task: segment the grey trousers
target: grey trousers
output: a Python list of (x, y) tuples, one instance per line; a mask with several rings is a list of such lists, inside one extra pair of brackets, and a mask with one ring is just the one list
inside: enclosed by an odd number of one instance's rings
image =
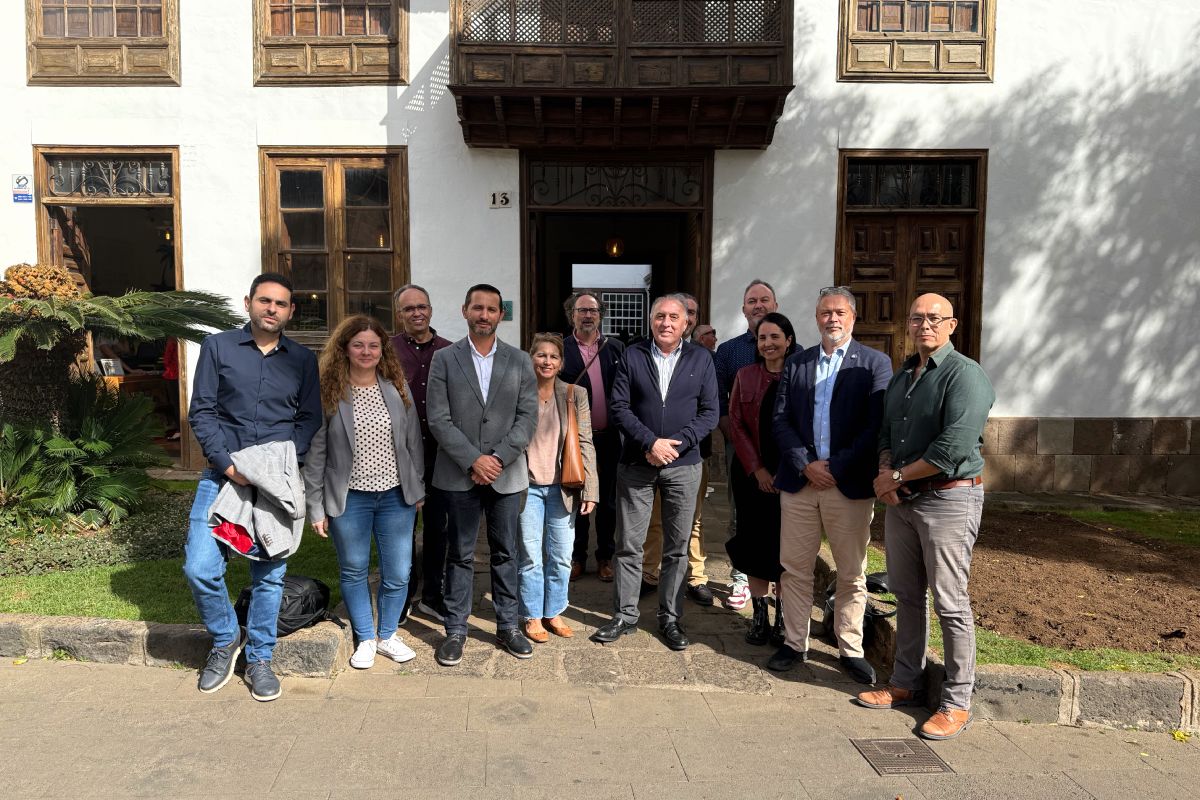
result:
[(687, 554), (702, 466), (697, 464), (657, 469), (649, 465), (619, 465), (617, 475), (617, 518), (616, 547), (613, 563), (615, 576), (614, 591), (615, 615), (630, 624), (637, 624), (640, 614), (638, 604), (642, 579), (643, 552), (656, 489), (660, 495), (663, 536), (662, 557), (658, 588), (659, 600), (658, 621), (660, 626), (670, 622), (678, 622), (682, 611), (682, 596), (688, 565)]
[(969, 709), (975, 677), (976, 651), (973, 614), (967, 589), (973, 548), (977, 538), (984, 498), (982, 485), (923, 493), (913, 500), (886, 508), (885, 537), (889, 584), (898, 601), (897, 634), (892, 684), (900, 688), (914, 690), (922, 688), (928, 641), (929, 618), (926, 590), (930, 591), (943, 636), (945, 675), (939, 707)]

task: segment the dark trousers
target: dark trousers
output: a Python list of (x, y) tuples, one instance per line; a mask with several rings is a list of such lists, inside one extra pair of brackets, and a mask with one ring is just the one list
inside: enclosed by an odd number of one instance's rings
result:
[(500, 494), (488, 486), (477, 486), (467, 491), (444, 491), (448, 519), (445, 591), (446, 614), (445, 627), (447, 634), (466, 634), (473, 596), (473, 564), (481, 514), (486, 516), (486, 528), (490, 554), (492, 593), (498, 632), (518, 628), (518, 577), (519, 517), (525, 493)]
[(599, 487), (599, 501), (593, 513), (588, 515), (578, 514), (575, 525), (575, 536), (572, 560), (581, 564), (586, 564), (588, 555), (589, 535), (592, 519), (595, 519), (596, 537), (595, 557), (599, 562), (612, 560), (615, 548), (616, 508), (616, 477), (621, 447), (619, 431), (614, 426), (592, 434), (595, 447)]
[[(417, 596), (428, 606), (438, 610), (444, 602), (446, 549), (447, 505), (443, 492), (431, 486), (432, 465), (425, 472), (427, 493), (422, 509), (419, 513), (422, 531), (421, 538), (420, 560), (414, 557), (412, 573), (401, 620), (406, 620), (411, 606)], [(416, 536), (416, 521), (412, 535)]]

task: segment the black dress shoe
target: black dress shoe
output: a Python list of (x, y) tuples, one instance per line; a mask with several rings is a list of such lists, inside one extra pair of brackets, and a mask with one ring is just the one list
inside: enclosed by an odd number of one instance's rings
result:
[(877, 678), (876, 673), (872, 665), (863, 657), (839, 656), (839, 663), (856, 682), (869, 685), (874, 684)]
[(687, 596), (698, 604), (705, 606), (712, 606), (714, 602), (714, 595), (710, 588), (705, 584), (689, 585), (686, 590)]
[(627, 623), (618, 617), (613, 619), (608, 623), (600, 628), (590, 636), (591, 640), (601, 643), (609, 643), (616, 642), (621, 636), (631, 634), (636, 632), (637, 628), (636, 624)]
[(808, 651), (797, 651), (784, 643), (768, 660), (765, 666), (770, 670), (778, 672), (783, 672), (789, 670), (797, 664), (806, 662), (808, 659)]
[(679, 624), (675, 622), (668, 622), (660, 627), (660, 632), (666, 645), (671, 649), (675, 651), (681, 651), (686, 649), (690, 645), (690, 641)]
[(532, 645), (524, 634), (519, 629), (509, 629), (503, 631), (499, 631), (497, 637), (498, 645), (518, 659), (527, 659), (532, 657), (533, 653)]
[(644, 580), (642, 580), (639, 591), (639, 597), (643, 597), (654, 594), (658, 591), (658, 585)]
[(466, 634), (449, 634), (438, 647), (435, 654), (436, 661), (442, 666), (453, 666), (461, 663), (466, 638)]

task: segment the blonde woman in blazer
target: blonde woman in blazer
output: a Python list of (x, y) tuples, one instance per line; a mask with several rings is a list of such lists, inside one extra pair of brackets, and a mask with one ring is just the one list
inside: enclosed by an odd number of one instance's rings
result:
[[(377, 652), (401, 663), (416, 656), (396, 633), (407, 594), (412, 561), (414, 519), (426, 496), (422, 476), (424, 461), (420, 422), (387, 332), (376, 319), (358, 314), (343, 321), (329, 338), (320, 359), (320, 380), (324, 422), (311, 443), (304, 469), (307, 511), (316, 534), (332, 538), (338, 555), (340, 585), (357, 644), (350, 665), (361, 670), (372, 666)], [(368, 580), (372, 540), (378, 550), (380, 579), (377, 595), (378, 621), (374, 620)]]
[(573, 636), (573, 631), (560, 615), (567, 607), (576, 514), (590, 514), (598, 499), (598, 484), (587, 393), (580, 387), (573, 393), (580, 448), (584, 461), (585, 485), (582, 489), (568, 489), (561, 485), (562, 453), (567, 427), (567, 384), (557, 378), (563, 363), (563, 339), (557, 334), (536, 334), (530, 352), (538, 385), (537, 426), (526, 453), (529, 472), (528, 495), (520, 517), (519, 606), (526, 636), (533, 642), (546, 643), (550, 632), (563, 637)]

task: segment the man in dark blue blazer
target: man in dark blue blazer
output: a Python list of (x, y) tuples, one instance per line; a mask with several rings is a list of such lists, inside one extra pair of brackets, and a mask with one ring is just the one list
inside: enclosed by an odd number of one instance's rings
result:
[[(813, 596), (813, 571), (823, 532), (829, 540), (837, 571), (835, 624), (841, 664), (859, 683), (875, 683), (875, 671), (863, 656), (862, 631), (866, 602), (865, 568), (875, 496), (873, 481), (878, 472), (876, 446), (883, 415), (883, 397), (893, 372), (888, 356), (851, 339), (857, 310), (854, 295), (845, 286), (821, 289), (815, 315), (822, 342), (789, 358), (781, 378), (773, 427), (782, 457), (774, 485), (781, 492), (780, 562), (784, 569), (779, 586), (784, 608), (810, 608)], [(766, 664), (772, 670), (783, 671), (807, 659), (809, 614), (799, 613), (785, 617), (786, 641)]]
[(677, 294), (657, 298), (651, 309), (652, 340), (629, 346), (618, 367), (612, 393), (612, 414), (624, 437), (617, 477), (617, 507), (618, 525), (615, 559), (615, 618), (595, 632), (591, 639), (606, 644), (637, 630), (644, 547), (656, 491), (660, 494), (663, 542), (659, 589), (658, 625), (666, 645), (673, 650), (684, 650), (690, 643), (679, 624), (689, 542), (702, 470), (699, 442), (716, 428), (719, 416), (716, 374), (712, 358), (704, 347), (682, 340), (687, 324), (685, 299)]

